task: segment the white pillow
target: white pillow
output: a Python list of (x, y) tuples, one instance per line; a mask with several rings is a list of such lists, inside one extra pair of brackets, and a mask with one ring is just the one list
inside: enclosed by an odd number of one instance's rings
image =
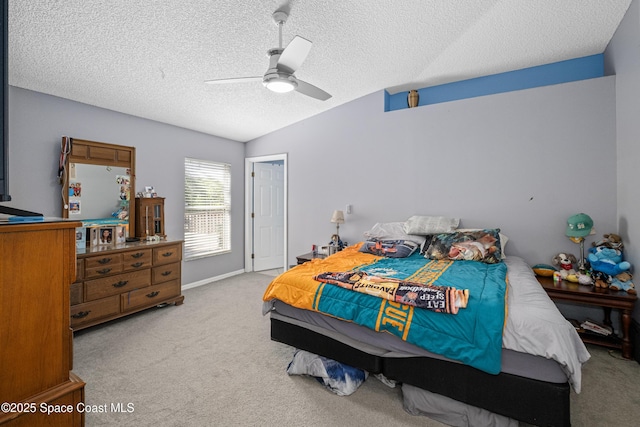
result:
[(405, 222), (391, 222), (387, 223), (376, 223), (371, 230), (364, 232), (364, 237), (368, 240), (407, 240), (415, 242), (421, 245), (426, 241), (426, 237), (421, 235), (411, 235), (405, 232), (404, 227)]
[(458, 227), (460, 220), (459, 218), (452, 218), (441, 216), (422, 216), (416, 215), (409, 218), (404, 225), (404, 231), (408, 234), (428, 235), (432, 234), (449, 233), (453, 232)]

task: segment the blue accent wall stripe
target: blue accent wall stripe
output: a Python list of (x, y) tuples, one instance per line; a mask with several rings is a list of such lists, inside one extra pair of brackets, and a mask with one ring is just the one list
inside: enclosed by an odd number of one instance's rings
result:
[[(427, 105), (475, 97), (558, 84), (600, 77), (604, 76), (604, 54), (598, 54), (514, 71), (496, 74), (472, 79), (419, 89), (419, 106)], [(407, 108), (407, 91), (402, 92), (392, 95), (385, 91), (384, 112), (392, 111)]]

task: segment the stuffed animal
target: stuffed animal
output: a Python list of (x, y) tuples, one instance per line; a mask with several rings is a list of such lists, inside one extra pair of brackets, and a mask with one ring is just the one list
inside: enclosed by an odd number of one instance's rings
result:
[(335, 246), (338, 252), (345, 248), (344, 242), (343, 242), (338, 234), (334, 234), (331, 236), (331, 240), (329, 243), (330, 246)]
[[(577, 275), (577, 282), (581, 285), (589, 286), (594, 284), (594, 282), (592, 278), (588, 273), (578, 272)], [(571, 281), (570, 277), (567, 279)]]
[(630, 263), (622, 260), (622, 253), (620, 250), (611, 248), (604, 246), (597, 246), (589, 249), (588, 260), (591, 266), (592, 270), (601, 272), (611, 276), (615, 276), (625, 271), (629, 270), (631, 266)]
[(111, 213), (112, 217), (122, 220), (124, 220), (128, 219), (128, 211), (124, 207), (120, 207), (119, 209)]
[(560, 275), (563, 280), (568, 278), (568, 276), (572, 276), (576, 277), (577, 282), (577, 273), (573, 266), (577, 261), (576, 257), (572, 254), (560, 253), (553, 257), (552, 261), (553, 265), (557, 266), (559, 270)]
[(603, 239), (597, 242), (592, 242), (592, 247), (605, 246), (609, 248), (616, 249), (622, 251), (623, 247), (622, 238), (617, 234), (610, 233), (603, 235)]
[(611, 277), (608, 275), (604, 273), (596, 271), (592, 271), (592, 279), (594, 282), (595, 287), (600, 288), (608, 288), (609, 286)]
[(631, 294), (636, 294), (635, 286), (631, 280), (632, 276), (628, 272), (624, 272), (617, 275), (611, 280), (610, 289), (617, 290), (623, 290)]

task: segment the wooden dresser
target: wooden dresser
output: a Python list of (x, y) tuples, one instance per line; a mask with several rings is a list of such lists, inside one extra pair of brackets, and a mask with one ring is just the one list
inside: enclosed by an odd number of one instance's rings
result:
[(181, 275), (182, 241), (162, 241), (129, 243), (115, 247), (80, 250), (78, 254), (76, 282), (71, 285), (71, 328), (78, 330), (131, 314), (158, 305), (171, 303), (181, 305), (185, 297), (181, 293)]
[[(84, 414), (82, 410), (85, 383), (72, 373), (72, 343), (73, 335), (70, 329), (69, 310), (69, 285), (74, 281), (76, 265), (75, 228), (81, 224), (75, 222), (54, 221), (48, 222), (0, 225), (0, 405), (0, 425), (15, 426), (84, 426)], [(47, 414), (48, 411), (58, 409), (58, 413)]]

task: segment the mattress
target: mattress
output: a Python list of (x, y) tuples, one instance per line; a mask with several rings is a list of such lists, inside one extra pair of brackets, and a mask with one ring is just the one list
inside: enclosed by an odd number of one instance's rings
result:
[[(319, 313), (296, 308), (277, 300), (272, 303), (271, 317), (281, 321), (297, 325), (329, 337), (369, 354), (388, 358), (427, 357), (459, 363), (401, 340), (387, 333), (377, 332), (362, 326), (323, 315)], [(547, 382), (564, 383), (568, 381), (567, 376), (561, 366), (554, 360), (506, 349), (503, 349), (502, 358), (501, 372), (508, 373)]]

